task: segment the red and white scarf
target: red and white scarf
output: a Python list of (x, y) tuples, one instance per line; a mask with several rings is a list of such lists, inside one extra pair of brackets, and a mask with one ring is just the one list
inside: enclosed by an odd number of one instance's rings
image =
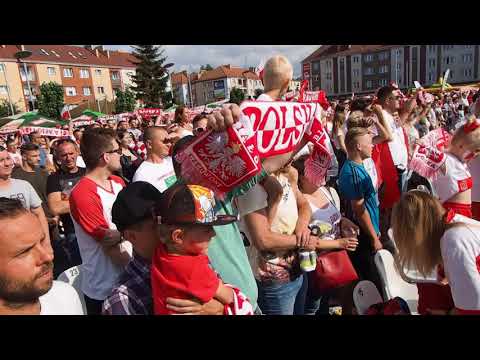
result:
[(182, 176), (187, 182), (202, 185), (211, 189), (220, 197), (260, 171), (260, 159), (290, 152), (297, 148), (304, 137), (315, 145), (310, 166), (316, 164), (315, 169), (310, 172), (314, 178), (310, 180), (320, 184), (324, 179), (329, 162), (333, 154), (328, 137), (321, 122), (322, 108), (316, 103), (270, 102), (247, 101), (242, 103), (240, 107), (241, 113), (240, 121), (225, 132), (208, 132), (202, 135), (182, 151), (176, 155), (176, 161), (181, 164), (181, 170)]
[(448, 132), (441, 128), (429, 132), (429, 133), (421, 139), (421, 145), (416, 145), (412, 158), (409, 164), (409, 169), (428, 179), (435, 179), (438, 175), (438, 171), (446, 161), (446, 156), (444, 152), (451, 140), (451, 136)]
[(224, 306), (224, 315), (254, 315), (254, 310), (252, 305), (249, 300), (239, 289), (228, 284), (224, 285), (233, 289), (234, 295), (234, 301), (229, 304)]

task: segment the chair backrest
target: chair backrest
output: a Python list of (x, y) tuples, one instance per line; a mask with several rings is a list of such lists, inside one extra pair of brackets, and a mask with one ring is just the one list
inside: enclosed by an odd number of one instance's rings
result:
[(383, 302), (383, 300), (377, 288), (373, 282), (366, 280), (361, 280), (355, 287), (353, 291), (353, 298), (356, 310), (359, 315), (364, 315), (368, 309), (371, 305)]
[(418, 293), (417, 286), (406, 282), (400, 275), (395, 268), (393, 255), (389, 251), (382, 249), (377, 252), (375, 256), (375, 263), (381, 278), (383, 285), (383, 291), (385, 296), (385, 300), (388, 300), (398, 296), (404, 299), (409, 305), (411, 313), (417, 313)]
[(76, 290), (79, 295), (81, 303), (85, 314), (87, 314), (86, 306), (84, 297), (83, 293), (81, 289), (81, 282), (82, 274), (81, 270), (83, 265), (79, 265), (70, 268), (66, 270), (58, 276), (57, 280), (60, 281), (65, 282), (69, 284)]

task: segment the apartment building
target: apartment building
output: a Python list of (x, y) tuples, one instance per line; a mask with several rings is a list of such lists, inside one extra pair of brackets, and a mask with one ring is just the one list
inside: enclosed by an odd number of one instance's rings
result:
[(480, 70), (479, 63), (480, 45), (324, 45), (315, 51), (302, 61), (302, 78), (308, 80), (311, 89), (322, 89), (330, 96), (347, 96), (353, 93), (371, 93), (380, 87), (394, 81), (402, 88), (412, 87), (415, 80), (426, 86), (436, 83), (446, 70), (450, 69), (449, 83), (456, 84), (480, 81)]
[[(32, 110), (33, 105), (29, 98), (31, 94), (34, 102), (39, 93), (39, 88), (42, 83), (53, 81), (63, 86), (65, 103), (72, 105), (77, 105), (90, 100), (112, 100), (116, 89), (124, 89), (131, 86), (131, 76), (135, 73), (134, 56), (127, 52), (105, 50), (102, 46), (94, 47), (88, 44), (84, 47), (61, 45), (0, 45), (0, 99), (8, 99), (8, 94), (13, 103), (22, 111)], [(15, 56), (18, 51), (26, 51), (32, 52), (30, 56), (19, 61)], [(23, 63), (25, 63), (27, 70), (26, 75)], [(28, 82), (32, 91), (30, 95)]]
[(192, 96), (194, 99), (194, 105), (198, 106), (230, 98), (230, 91), (235, 87), (244, 91), (247, 98), (255, 96), (255, 90), (258, 89), (264, 90), (261, 81), (252, 69), (246, 69), (229, 65), (223, 65), (209, 71), (200, 71), (197, 79), (191, 81), (192, 87)]

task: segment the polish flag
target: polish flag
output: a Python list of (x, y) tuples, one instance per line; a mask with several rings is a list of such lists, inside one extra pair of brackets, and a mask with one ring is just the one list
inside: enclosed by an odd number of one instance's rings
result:
[(263, 82), (263, 76), (265, 63), (265, 59), (262, 58), (258, 66), (256, 67), (255, 72), (262, 82)]
[(71, 119), (71, 118), (68, 105), (64, 105), (64, 106), (61, 111), (61, 117), (63, 120), (67, 120)]

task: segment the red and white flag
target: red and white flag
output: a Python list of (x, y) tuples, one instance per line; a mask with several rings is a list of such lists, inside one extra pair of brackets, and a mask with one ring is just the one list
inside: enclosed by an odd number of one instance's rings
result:
[(69, 110), (69, 106), (65, 104), (61, 111), (61, 118), (64, 120), (70, 120), (71, 118), (71, 116)]
[(256, 67), (255, 72), (256, 74), (260, 79), (263, 83), (263, 76), (265, 63), (265, 59), (263, 58), (262, 58), (258, 66)]

